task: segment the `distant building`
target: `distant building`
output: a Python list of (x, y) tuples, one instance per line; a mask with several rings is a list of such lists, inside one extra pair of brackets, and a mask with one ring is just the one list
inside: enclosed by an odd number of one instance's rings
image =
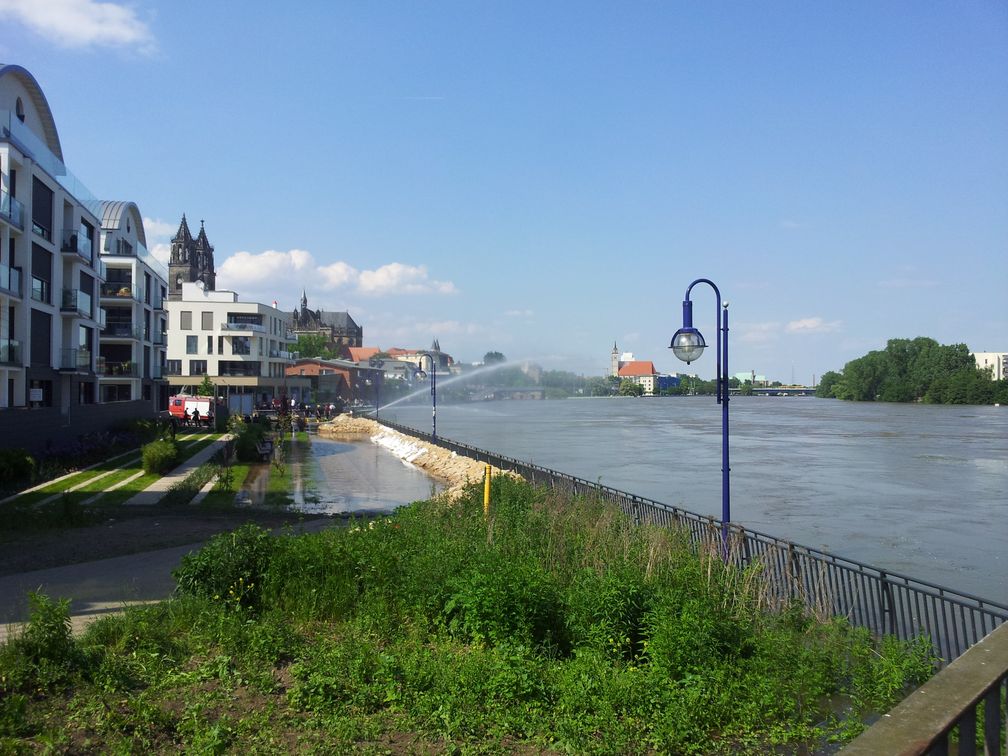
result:
[(309, 309), (305, 290), (303, 292), (299, 308), (294, 310), (291, 315), (291, 328), (296, 337), (303, 335), (321, 335), (325, 340), (328, 348), (343, 357), (350, 357), (348, 349), (362, 347), (363, 339), (363, 330), (346, 311), (329, 311)]
[(993, 380), (1004, 380), (1008, 379), (1008, 353), (998, 352), (977, 352), (972, 354), (979, 369), (989, 371)]
[[(438, 341), (435, 337), (430, 348), (431, 349), (406, 349), (395, 347), (385, 351), (391, 358), (402, 361), (418, 364), (421, 355), (426, 353), (432, 356), (439, 370), (447, 371), (456, 363), (450, 354), (442, 352)], [(428, 361), (424, 360), (424, 370), (428, 369), (429, 365)]]
[(621, 380), (628, 379), (642, 386), (644, 390), (644, 394), (650, 396), (654, 396), (658, 378), (658, 374), (652, 361), (635, 361), (624, 362), (619, 369), (618, 376)]
[(767, 386), (767, 378), (763, 375), (756, 374), (754, 370), (749, 372), (742, 372), (734, 374), (732, 377), (736, 379), (741, 383), (748, 381), (752, 382), (753, 386)]
[(289, 315), (268, 305), (255, 302), (239, 302), (237, 293), (229, 291), (214, 291), (198, 280), (197, 283), (183, 282), (178, 298), (167, 301), (168, 331), (167, 359), (164, 373), (175, 392), (192, 391), (208, 376), (226, 398), (229, 409), (243, 413), (251, 412), (254, 407), (292, 394), (295, 389), (308, 385), (308, 381), (288, 378), (286, 368), (294, 363), (291, 345), (294, 339), (289, 329)]
[(184, 283), (202, 283), (205, 290), (211, 291), (215, 290), (214, 249), (207, 237), (202, 220), (199, 233), (196, 238), (192, 236), (184, 213), (178, 231), (171, 241), (171, 254), (168, 268), (169, 278), (168, 300), (179, 300), (182, 296), (182, 287)]

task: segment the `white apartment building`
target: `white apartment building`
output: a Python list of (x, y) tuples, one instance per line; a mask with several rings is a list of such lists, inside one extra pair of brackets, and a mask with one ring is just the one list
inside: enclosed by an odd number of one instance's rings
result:
[(101, 258), (106, 268), (106, 277), (100, 288), (100, 303), (106, 315), (106, 323), (100, 334), (98, 367), (101, 402), (152, 401), (158, 410), (167, 409), (168, 393), (162, 372), (166, 357), (167, 315), (164, 305), (167, 295), (168, 272), (166, 266), (151, 255), (147, 249), (142, 216), (135, 202), (101, 202)]
[(24, 407), (54, 410), (54, 420), (68, 426), (78, 406), (95, 404), (99, 399), (97, 364), (98, 332), (105, 319), (97, 295), (106, 275), (100, 259), (96, 200), (66, 167), (54, 118), (38, 82), (21, 66), (0, 64), (0, 409)]
[(164, 372), (173, 393), (193, 393), (207, 375), (215, 385), (219, 395), (224, 396), (231, 411), (247, 413), (257, 406), (292, 394), (292, 389), (309, 386), (306, 378), (288, 378), (284, 370), (294, 362), (290, 348), (295, 339), (290, 329), (290, 314), (261, 303), (239, 301), (235, 292), (213, 290), (201, 280), (191, 282), (182, 280), (178, 285), (178, 291), (165, 301), (168, 318), (167, 358)]
[(1008, 379), (1008, 353), (1000, 352), (978, 352), (972, 354), (979, 369), (989, 371), (993, 380), (1004, 380)]

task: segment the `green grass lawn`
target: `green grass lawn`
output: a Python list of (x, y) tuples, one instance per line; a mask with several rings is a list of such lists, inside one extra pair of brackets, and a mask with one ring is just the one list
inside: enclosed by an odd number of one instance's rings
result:
[(930, 643), (873, 638), (839, 618), (821, 622), (796, 605), (769, 612), (764, 571), (758, 562), (742, 571), (724, 565), (718, 554), (696, 554), (681, 531), (634, 525), (614, 507), (596, 500), (567, 497), (503, 477), (494, 481), (492, 518), (484, 520), (481, 485), (471, 486), (459, 502), (438, 498), (400, 508), (394, 515), (304, 535), (273, 534), (251, 525), (218, 537), (180, 563), (177, 598), (102, 619), (76, 639), (64, 623), (65, 607), (38, 598), (30, 628), (0, 649), (0, 752), (221, 753), (785, 753), (836, 749), (933, 671)]

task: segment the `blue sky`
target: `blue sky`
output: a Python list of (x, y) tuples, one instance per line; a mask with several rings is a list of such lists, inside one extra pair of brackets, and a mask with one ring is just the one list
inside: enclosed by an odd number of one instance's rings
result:
[[(684, 368), (666, 347), (680, 323), (684, 289), (696, 277), (712, 278), (731, 305), (730, 368), (803, 383), (897, 337), (927, 336), (980, 351), (1008, 350), (1008, 7), (1004, 2), (685, 3), (625, 2), (242, 3), (63, 0), (0, 0), (0, 61), (24, 65), (39, 81), (54, 113), (68, 166), (99, 196), (138, 202), (152, 247), (160, 251), (185, 212), (195, 228), (202, 217), (217, 254), (218, 286), (292, 310), (306, 288), (310, 306), (350, 310), (371, 346), (426, 346), (434, 338), (460, 361), (475, 361), (489, 350), (587, 374), (605, 373), (613, 342), (666, 372)], [(696, 324), (713, 344), (715, 305), (709, 288), (694, 289)], [(715, 372), (712, 354), (692, 366), (704, 377)]]

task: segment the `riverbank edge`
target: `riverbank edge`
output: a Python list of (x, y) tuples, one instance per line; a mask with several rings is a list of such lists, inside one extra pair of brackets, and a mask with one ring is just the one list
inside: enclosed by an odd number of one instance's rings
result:
[[(406, 463), (416, 467), (432, 477), (446, 484), (444, 494), (450, 499), (456, 499), (469, 484), (484, 480), (487, 464), (480, 462), (387, 427), (372, 419), (340, 415), (331, 421), (319, 424), (317, 433), (328, 438), (343, 439), (359, 439), (365, 435), (371, 442), (382, 447)], [(513, 472), (491, 466), (491, 477), (502, 474), (517, 477)]]

